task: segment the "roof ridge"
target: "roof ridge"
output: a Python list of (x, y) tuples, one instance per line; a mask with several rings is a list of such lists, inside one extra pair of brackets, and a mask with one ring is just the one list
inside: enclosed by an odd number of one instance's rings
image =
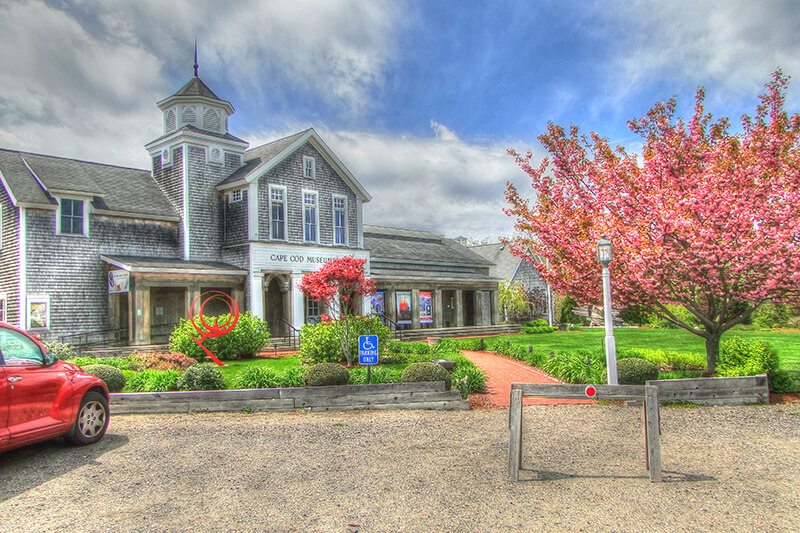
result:
[(260, 149), (267, 146), (272, 145), (296, 136), (301, 136), (314, 129), (312, 126), (306, 129), (280, 138), (272, 141), (267, 142), (262, 144), (248, 149), (245, 153)]

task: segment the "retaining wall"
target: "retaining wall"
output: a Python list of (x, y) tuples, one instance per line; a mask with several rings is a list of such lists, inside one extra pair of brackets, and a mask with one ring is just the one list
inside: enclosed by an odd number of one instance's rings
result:
[(298, 410), (321, 411), (369, 409), (413, 409), (464, 410), (469, 409), (469, 400), (462, 400), (458, 390), (445, 391), (444, 382), (426, 382), (422, 383), (400, 383), (269, 389), (148, 393), (111, 393), (110, 410), (113, 415), (126, 414), (157, 413), (216, 412), (222, 411), (231, 412), (247, 410), (262, 412), (272, 411), (283, 412)]

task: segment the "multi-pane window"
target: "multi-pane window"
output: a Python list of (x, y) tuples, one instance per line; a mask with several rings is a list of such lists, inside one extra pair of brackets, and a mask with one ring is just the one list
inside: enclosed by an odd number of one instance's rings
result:
[(307, 242), (317, 242), (317, 194), (312, 192), (303, 192), (304, 222), (304, 240)]
[(270, 187), (270, 216), (271, 238), (278, 240), (286, 240), (286, 200), (285, 196), (286, 192), (284, 188), (276, 188)]
[(60, 234), (67, 234), (84, 235), (84, 202), (81, 200), (62, 198), (60, 206)]
[(334, 244), (339, 245), (346, 245), (346, 197), (334, 196), (333, 201)]
[(242, 200), (242, 190), (240, 189), (234, 189), (230, 194), (230, 202), (228, 203), (233, 203), (238, 202)]
[(315, 160), (313, 157), (305, 156), (303, 158), (303, 174), (305, 178), (315, 178)]

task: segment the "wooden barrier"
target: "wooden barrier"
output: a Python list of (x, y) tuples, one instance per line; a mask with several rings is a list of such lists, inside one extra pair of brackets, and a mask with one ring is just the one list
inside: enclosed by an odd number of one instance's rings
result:
[(659, 397), (661, 402), (674, 401), (690, 402), (700, 405), (716, 405), (721, 406), (759, 404), (769, 404), (768, 379), (766, 375), (755, 376), (661, 380), (648, 381), (647, 384), (657, 386), (659, 390)]
[(318, 411), (370, 409), (417, 409), (462, 410), (470, 409), (468, 400), (462, 400), (458, 390), (446, 391), (444, 382), (424, 382), (420, 383), (400, 383), (268, 389), (145, 393), (114, 393), (110, 395), (110, 411), (115, 414), (211, 412), (220, 411), (292, 411), (300, 409)]
[(587, 399), (587, 387), (592, 387), (597, 393), (590, 398), (598, 400), (636, 400), (644, 402), (644, 417), (646, 452), (646, 466), (649, 471), (651, 482), (661, 482), (662, 476), (660, 441), (660, 418), (659, 389), (652, 385), (641, 386), (637, 385), (591, 385), (545, 384), (512, 383), (509, 413), (509, 428), (510, 432), (508, 474), (510, 481), (518, 481), (522, 455), (522, 400), (524, 396), (533, 396), (562, 399)]

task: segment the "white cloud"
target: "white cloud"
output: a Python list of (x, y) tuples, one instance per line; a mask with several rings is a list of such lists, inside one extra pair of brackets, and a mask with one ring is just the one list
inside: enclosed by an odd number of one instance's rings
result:
[(800, 40), (800, 13), (795, 2), (788, 0), (770, 0), (759, 2), (748, 0), (732, 0), (721, 2), (710, 0), (681, 0), (672, 2), (621, 2), (617, 9), (628, 22), (626, 45), (621, 48), (616, 67), (611, 69), (617, 80), (617, 88), (620, 94), (637, 90), (640, 85), (658, 79), (664, 79), (694, 86), (723, 86), (729, 94), (717, 96), (709, 93), (710, 98), (730, 98), (730, 92), (743, 96), (762, 86), (776, 67), (781, 66), (789, 74), (800, 75), (800, 57), (796, 54)]
[(513, 221), (503, 213), (505, 182), (514, 181), (523, 191), (526, 177), (506, 152), (507, 147), (520, 146), (521, 142), (489, 146), (474, 144), (461, 140), (444, 125), (431, 121), (435, 136), (426, 138), (351, 131), (333, 131), (317, 129), (321, 136), (375, 198), (365, 206), (365, 223), (426, 230), (452, 237), (461, 235), (474, 238), (495, 238), (512, 233)]

